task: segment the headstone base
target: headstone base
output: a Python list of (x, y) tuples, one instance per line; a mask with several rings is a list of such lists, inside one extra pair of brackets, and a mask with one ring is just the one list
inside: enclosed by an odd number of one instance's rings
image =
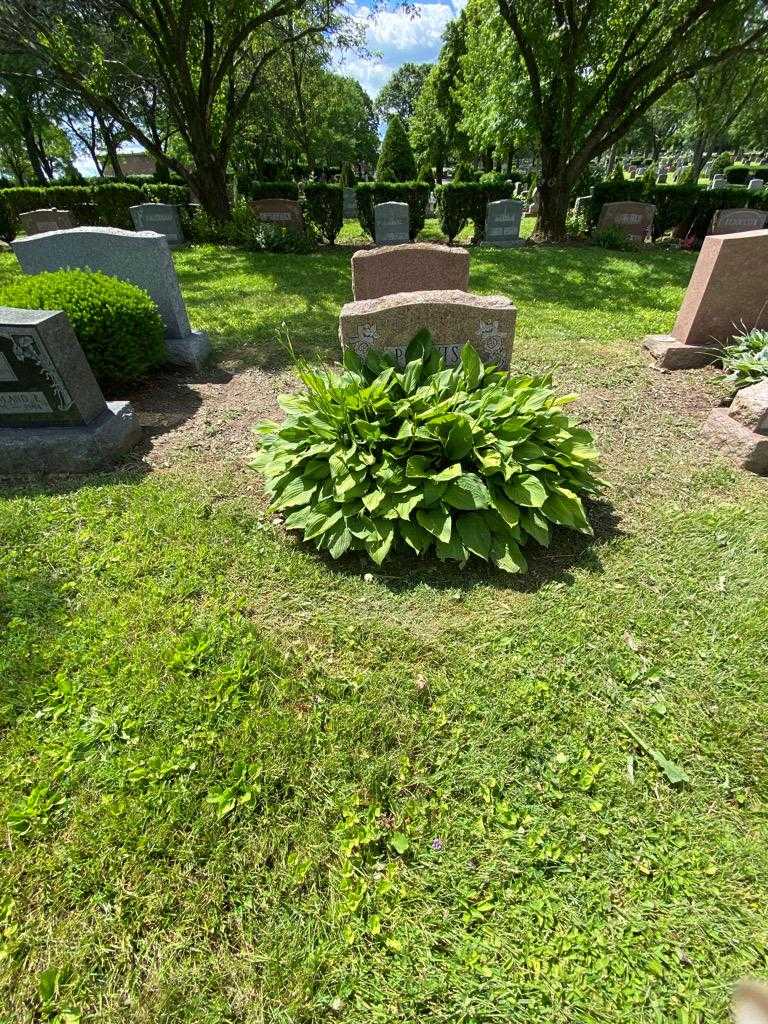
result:
[(755, 432), (733, 418), (727, 408), (717, 408), (712, 411), (704, 424), (704, 432), (711, 442), (730, 460), (735, 462), (739, 467), (760, 475), (768, 475), (768, 435)]
[(647, 335), (643, 341), (643, 348), (651, 354), (659, 368), (668, 370), (689, 369), (703, 367), (717, 360), (717, 353), (713, 351), (712, 346), (701, 346), (684, 344), (671, 335)]
[(195, 370), (200, 370), (210, 354), (211, 349), (208, 335), (201, 331), (193, 331), (188, 335), (181, 338), (165, 338), (166, 349), (169, 362), (176, 365), (192, 366)]
[(125, 401), (107, 403), (107, 409), (91, 424), (68, 427), (0, 427), (0, 476), (24, 476), (57, 473), (84, 473), (108, 467), (116, 457), (128, 451), (138, 443), (142, 436), (142, 431), (132, 406)]

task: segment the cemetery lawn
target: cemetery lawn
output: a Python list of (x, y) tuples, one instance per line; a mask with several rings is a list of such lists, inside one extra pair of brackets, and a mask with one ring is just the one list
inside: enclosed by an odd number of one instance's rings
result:
[[(583, 395), (572, 408), (596, 434), (610, 488), (592, 511), (594, 540), (561, 533), (522, 578), (435, 562), (331, 563), (286, 537), (267, 515), (259, 484), (229, 440), (239, 407), (197, 410), (201, 442), (153, 464), (148, 450), (102, 477), (6, 489), (0, 497), (0, 817), (4, 823), (0, 868), (0, 1021), (117, 1024), (290, 1024), (294, 1022), (524, 1024), (693, 1024), (727, 1019), (728, 991), (737, 977), (768, 972), (768, 833), (766, 811), (768, 483), (724, 464), (700, 437), (700, 425), (720, 393), (713, 370), (663, 375), (649, 366), (637, 343), (644, 333), (670, 329), (694, 260), (679, 251), (629, 254), (565, 247), (472, 252), (472, 289), (508, 294), (520, 307), (515, 359), (520, 370), (553, 367), (558, 389)], [(211, 332), (217, 357), (237, 381), (290, 381), (290, 358), (275, 338), (285, 328), (298, 350), (334, 360), (339, 307), (350, 298), (349, 248), (306, 257), (256, 255), (208, 246), (174, 255), (193, 324)], [(172, 396), (230, 386), (213, 372), (200, 379), (171, 374)], [(0, 284), (17, 273), (13, 256), (0, 256)]]

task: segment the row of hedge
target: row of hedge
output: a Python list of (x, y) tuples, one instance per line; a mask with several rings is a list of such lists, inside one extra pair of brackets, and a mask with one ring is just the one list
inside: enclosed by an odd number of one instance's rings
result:
[(482, 242), (485, 234), (486, 209), (489, 202), (512, 198), (514, 194), (514, 184), (508, 183), (480, 182), (450, 183), (436, 187), (437, 212), (441, 230), (452, 242), (470, 220), (473, 224), (473, 242)]
[(87, 186), (73, 186), (19, 187), (0, 190), (0, 238), (10, 242), (18, 231), (20, 214), (43, 208), (56, 208), (69, 210), (77, 225), (100, 225), (128, 229), (133, 227), (129, 210), (131, 206), (147, 202), (161, 202), (187, 206), (190, 201), (190, 190), (186, 186), (162, 183), (147, 183), (141, 186), (120, 182), (111, 182)]
[(768, 183), (768, 166), (756, 164), (752, 165), (742, 164), (734, 164), (727, 167), (724, 172), (727, 182), (733, 185), (746, 185), (753, 178), (760, 178)]
[(728, 186), (713, 190), (693, 184), (659, 184), (649, 185), (640, 179), (621, 181), (611, 180), (595, 185), (588, 211), (590, 228), (596, 224), (603, 204), (624, 201), (648, 202), (656, 206), (656, 216), (654, 222), (654, 237), (657, 238), (672, 229), (679, 237), (691, 233), (699, 237), (704, 236), (714, 213), (720, 209), (743, 207), (768, 210), (768, 188), (758, 191), (748, 191), (742, 186)]

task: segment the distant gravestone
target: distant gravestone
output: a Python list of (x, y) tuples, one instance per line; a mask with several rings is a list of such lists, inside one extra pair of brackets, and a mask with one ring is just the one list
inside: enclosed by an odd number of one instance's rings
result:
[(133, 283), (147, 292), (157, 305), (165, 326), (165, 342), (169, 362), (199, 367), (211, 351), (207, 335), (191, 329), (168, 244), (163, 236), (153, 232), (135, 232), (114, 228), (82, 227), (67, 231), (56, 231), (13, 241), (12, 247), (24, 272), (31, 275), (65, 268), (90, 269)]
[(574, 208), (574, 212), (577, 216), (586, 213), (586, 209), (591, 201), (592, 197), (591, 195), (577, 197), (575, 201)]
[(387, 202), (374, 205), (375, 237), (376, 245), (391, 245), (408, 243), (410, 239), (409, 216), (409, 208), (407, 203), (393, 202)]
[(710, 184), (710, 190), (722, 188), (727, 186), (728, 184), (726, 176), (723, 174), (715, 174), (712, 178)]
[(304, 234), (305, 230), (303, 215), (300, 203), (294, 200), (276, 198), (250, 201), (248, 205), (259, 220), (284, 228), (299, 234)]
[(71, 229), (75, 227), (75, 221), (69, 210), (49, 209), (39, 209), (20, 214), (19, 219), (21, 226), (28, 237), (29, 236), (50, 231)]
[(611, 226), (616, 226), (620, 228), (635, 242), (644, 242), (649, 235), (652, 229), (656, 208), (653, 204), (630, 201), (617, 202), (604, 204), (601, 210), (598, 223), (598, 230)]
[(106, 402), (90, 367), (65, 314), (60, 311), (40, 311), (0, 307), (0, 475), (10, 476), (54, 472), (85, 472), (102, 467), (137, 443), (142, 435), (132, 407), (126, 402)]
[(715, 212), (708, 234), (725, 234), (764, 229), (768, 215), (765, 211), (747, 208), (733, 208), (731, 209), (722, 209)]
[(643, 343), (661, 366), (668, 369), (679, 369), (705, 365), (716, 358), (718, 346), (725, 343), (745, 326), (768, 330), (768, 230), (754, 230), (728, 234), (710, 234), (705, 238), (671, 335), (649, 335)]
[(346, 219), (353, 219), (357, 217), (356, 190), (353, 188), (345, 187), (343, 190), (343, 217)]
[(466, 249), (428, 243), (408, 243), (403, 245), (387, 246), (354, 252), (351, 260), (352, 270), (353, 293), (355, 300), (371, 299), (399, 292), (440, 290), (448, 289), (466, 291), (469, 283), (469, 254)]
[(153, 203), (146, 203), (130, 207), (130, 212), (136, 231), (152, 231), (164, 236), (170, 247), (183, 244), (185, 240), (183, 235), (178, 206), (173, 204)]
[(419, 330), (428, 329), (447, 365), (454, 365), (460, 360), (461, 350), (468, 341), (474, 346), (484, 361), (508, 368), (513, 344), (516, 313), (516, 307), (504, 296), (480, 296), (457, 290), (400, 293), (349, 303), (342, 308), (340, 319), (340, 339), (343, 350), (352, 350), (364, 359), (372, 348), (388, 352), (399, 365), (403, 365), (408, 344)]
[(758, 191), (763, 189), (764, 185), (764, 179), (758, 178), (752, 178), (748, 183), (747, 187), (748, 191)]
[(489, 202), (486, 207), (485, 234), (484, 240), (486, 244), (501, 248), (518, 246), (524, 243), (519, 234), (523, 213), (523, 202), (506, 198), (497, 201)]
[(532, 201), (525, 210), (525, 215), (530, 216), (538, 216), (540, 205), (540, 193), (538, 188), (536, 188)]

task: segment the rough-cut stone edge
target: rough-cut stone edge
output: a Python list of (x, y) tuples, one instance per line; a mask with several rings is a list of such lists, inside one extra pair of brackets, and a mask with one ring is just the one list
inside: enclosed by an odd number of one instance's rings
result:
[(730, 417), (749, 429), (759, 434), (768, 435), (768, 380), (767, 380), (738, 391), (729, 410)]
[(211, 351), (211, 347), (207, 333), (201, 331), (193, 330), (189, 335), (179, 338), (165, 338), (166, 352), (169, 362), (175, 365), (191, 366), (196, 370), (200, 369), (208, 359)]
[(711, 364), (717, 360), (717, 353), (710, 347), (684, 344), (671, 335), (647, 335), (643, 341), (643, 348), (651, 354), (659, 368), (670, 370), (699, 368)]
[(378, 313), (386, 310), (411, 306), (438, 305), (462, 305), (474, 308), (501, 309), (505, 310), (516, 309), (513, 302), (506, 296), (498, 295), (482, 295), (455, 289), (417, 291), (392, 293), (375, 298), (358, 300), (347, 303), (342, 307), (341, 316), (366, 315)]
[(704, 433), (713, 444), (722, 454), (742, 468), (760, 475), (768, 475), (768, 436), (752, 431), (731, 417), (727, 408), (716, 408), (710, 414), (703, 426)]
[(101, 417), (87, 425), (44, 427), (0, 427), (0, 476), (13, 477), (66, 473), (84, 473), (108, 467), (119, 456), (130, 450), (141, 440), (142, 431), (133, 408), (128, 401), (110, 402)]

